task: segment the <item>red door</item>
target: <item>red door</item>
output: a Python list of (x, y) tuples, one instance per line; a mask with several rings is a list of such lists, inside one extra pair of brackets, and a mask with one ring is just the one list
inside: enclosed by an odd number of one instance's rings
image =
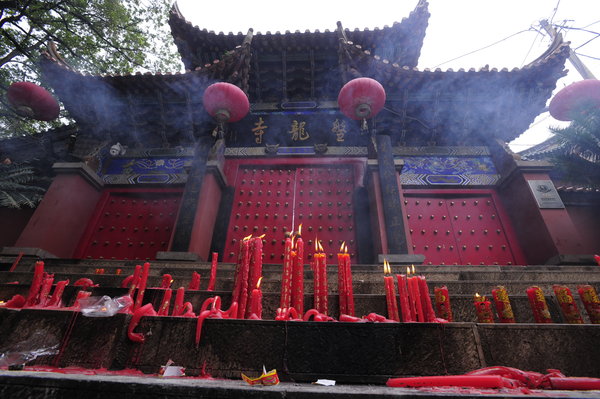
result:
[(133, 259), (146, 260), (155, 259), (157, 251), (167, 251), (179, 207), (181, 195), (181, 191), (164, 191), (158, 192), (136, 191), (114, 191), (106, 193), (100, 201), (96, 214), (92, 219), (77, 252), (75, 257), (93, 259)]
[(414, 190), (409, 190), (404, 192), (404, 203), (414, 254), (425, 254), (425, 264), (504, 265), (524, 264), (522, 256), (507, 219), (504, 215), (492, 192), (474, 191), (467, 194), (442, 192), (430, 193)]
[(298, 226), (302, 223), (302, 236), (306, 246), (306, 257), (310, 260), (317, 237), (320, 240), (330, 260), (334, 260), (334, 256), (339, 250), (341, 243), (345, 241), (352, 257), (356, 256), (356, 250), (353, 209), (354, 171), (352, 165), (339, 165), (279, 164), (265, 165), (261, 163), (251, 164), (243, 162), (227, 178), (236, 187), (224, 255), (224, 262), (235, 262), (239, 249), (239, 243), (245, 236), (265, 234), (264, 241), (265, 263), (281, 263), (283, 256), (283, 245), (286, 231), (298, 230)]

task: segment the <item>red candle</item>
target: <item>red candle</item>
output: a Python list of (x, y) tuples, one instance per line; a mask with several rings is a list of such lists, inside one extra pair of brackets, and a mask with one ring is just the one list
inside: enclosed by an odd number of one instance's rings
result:
[(30, 288), (30, 290), (26, 300), (26, 306), (32, 306), (38, 303), (39, 293), (43, 282), (44, 274), (44, 261), (37, 261), (35, 264), (34, 274)]
[(491, 310), (491, 302), (487, 301), (485, 296), (480, 296), (477, 292), (474, 297), (474, 303), (479, 324), (480, 323), (494, 323), (493, 316)]
[[(260, 236), (253, 238), (250, 243), (250, 265), (248, 281), (248, 295), (251, 297), (253, 291), (257, 285), (259, 280), (262, 275), (263, 242), (264, 234)], [(246, 318), (250, 316), (251, 312), (251, 307), (249, 302), (246, 309)]]
[(411, 301), (414, 305), (415, 317), (414, 317), (417, 322), (425, 322), (424, 313), (420, 295), (419, 285), (418, 284), (418, 280), (416, 276), (414, 276), (415, 272), (414, 265), (412, 265), (412, 272), (413, 276), (408, 278), (409, 297)]
[[(241, 282), (240, 278), (241, 274), (242, 265), (242, 261), (244, 250), (244, 244), (247, 238), (245, 238), (240, 241), (240, 247), (236, 267), (234, 278), (234, 282), (232, 294), (232, 302), (239, 303), (239, 293)], [(249, 238), (250, 236), (246, 237)]]
[(293, 260), (292, 269), (292, 285), (291, 306), (295, 308), (301, 318), (302, 317), (304, 306), (304, 244), (301, 235), (301, 231), (302, 225), (300, 224), (298, 233), (295, 240), (296, 254), (295, 258)]
[(388, 319), (399, 321), (398, 309), (394, 283), (393, 278), (390, 274), (391, 273), (391, 269), (388, 262), (384, 258), (384, 285), (386, 297), (387, 310), (388, 314)]
[(400, 308), (402, 320), (404, 322), (412, 322), (414, 321), (411, 315), (409, 304), (408, 296), (407, 281), (406, 276), (402, 274), (398, 274), (396, 275), (398, 286), (398, 290), (400, 302)]
[(50, 300), (47, 305), (49, 307), (58, 307), (62, 306), (62, 297), (64, 290), (64, 288), (69, 282), (68, 278), (67, 280), (59, 281), (56, 285), (52, 296)]
[(161, 305), (158, 311), (158, 315), (161, 316), (168, 316), (169, 312), (170, 300), (171, 300), (172, 292), (171, 288), (166, 288), (163, 297)]
[(250, 302), (250, 314), (249, 318), (254, 318), (253, 315), (255, 315), (257, 319), (262, 319), (262, 292), (260, 289), (260, 284), (262, 280), (262, 276), (258, 280), (256, 287), (252, 290)]
[(492, 290), (492, 294), (496, 309), (497, 313), (500, 323), (515, 323), (515, 319), (510, 302), (507, 291), (504, 286), (499, 286)]
[(89, 291), (85, 291), (81, 290), (77, 292), (76, 298), (72, 307), (75, 310), (79, 310), (80, 304), (80, 300), (83, 299), (87, 298), (91, 296), (91, 292)]
[(289, 308), (291, 305), (291, 297), (292, 275), (292, 240), (291, 236), (287, 236), (285, 240), (284, 251), (284, 256), (283, 265), (281, 290), (280, 303), (280, 308)]
[(528, 298), (533, 314), (536, 323), (553, 323), (543, 292), (541, 288), (537, 286), (533, 286), (528, 288), (526, 291)]
[(318, 312), (326, 315), (328, 311), (328, 287), (327, 276), (326, 257), (321, 244), (317, 238), (315, 242), (316, 251), (313, 257), (313, 263), (314, 271), (313, 269), (314, 281), (314, 307)]
[(165, 289), (170, 287), (173, 281), (172, 276), (169, 274), (164, 274), (162, 280), (160, 288)]
[(571, 291), (568, 287), (561, 285), (553, 285), (553, 290), (560, 306), (564, 317), (566, 322), (570, 324), (583, 324), (583, 320), (577, 305), (572, 295)]
[(150, 263), (146, 262), (147, 263), (144, 263), (140, 280), (138, 292), (136, 298), (134, 309), (134, 311), (140, 308), (143, 302), (143, 299), (147, 283), (148, 275), (149, 275)]
[(218, 253), (213, 251), (212, 256), (211, 269), (209, 282), (208, 285), (207, 291), (214, 291), (216, 280), (217, 269), (218, 261)]
[(345, 247), (345, 242), (343, 242), (340, 248), (340, 253), (338, 253), (338, 286), (339, 308), (339, 315), (348, 314), (348, 306), (347, 301), (348, 299), (346, 283), (347, 282), (346, 273), (346, 263), (345, 257), (343, 252)]
[(578, 292), (583, 304), (592, 324), (600, 324), (600, 300), (594, 287), (590, 285), (579, 285), (578, 288)]
[(239, 277), (240, 285), (239, 283), (238, 306), (237, 318), (242, 319), (244, 318), (248, 299), (248, 280), (250, 265), (250, 236), (244, 238), (242, 246), (242, 259), (240, 272)]
[(172, 312), (172, 316), (181, 316), (183, 312), (184, 308), (184, 302), (185, 288), (180, 286), (177, 290), (176, 295), (174, 307)]
[(417, 321), (417, 313), (414, 298), (415, 295), (413, 291), (414, 291), (414, 286), (411, 282), (411, 271), (409, 267), (407, 267), (406, 281), (407, 285), (407, 293), (409, 305), (410, 317), (411, 321)]
[(190, 290), (199, 290), (200, 288), (200, 283), (201, 275), (195, 271), (193, 271), (191, 279), (187, 289)]
[(453, 317), (451, 309), (448, 290), (446, 286), (440, 287), (435, 287), (434, 291), (436, 307), (438, 317), (446, 320), (449, 322), (453, 322)]
[(355, 316), (355, 312), (353, 290), (353, 281), (352, 276), (350, 255), (348, 254), (348, 250), (347, 245), (344, 244), (344, 252), (343, 256), (345, 267), (345, 271), (344, 275), (345, 279), (345, 288), (347, 308), (347, 314), (351, 316)]
[(432, 306), (429, 290), (426, 280), (424, 276), (417, 276), (417, 280), (419, 287), (420, 294), (424, 316), (424, 321), (429, 322), (435, 322), (435, 313)]
[(44, 279), (41, 290), (40, 291), (39, 302), (39, 306), (44, 307), (46, 306), (49, 299), (48, 297), (51, 290), (54, 278), (54, 275), (45, 274), (47, 275)]
[(142, 269), (141, 265), (136, 265), (134, 271), (131, 282), (129, 287), (129, 291), (128, 295), (133, 298), (133, 293), (134, 295), (135, 290), (139, 284), (139, 282), (141, 275), (141, 269)]

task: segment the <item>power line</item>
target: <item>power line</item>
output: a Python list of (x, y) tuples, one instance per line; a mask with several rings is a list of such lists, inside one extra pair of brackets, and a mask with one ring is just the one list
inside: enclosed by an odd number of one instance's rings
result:
[(592, 59), (596, 60), (600, 60), (600, 58), (587, 55), (579, 53), (576, 53), (577, 55)]
[(493, 43), (472, 51), (459, 56), (449, 60), (443, 62), (439, 64), (434, 66), (433, 68), (436, 68), (447, 63), (457, 60), (464, 57), (475, 53), (481, 51), (498, 44), (511, 38), (522, 33), (527, 32), (532, 30), (531, 28), (527, 28), (529, 29), (522, 30), (497, 41)]
[(532, 50), (537, 39), (540, 35), (542, 33), (538, 30), (534, 28), (532, 29), (538, 32), (537, 33), (533, 40), (531, 45), (528, 50), (525, 56), (522, 61), (521, 66), (521, 67), (524, 65), (527, 58)]
[(550, 22), (551, 24), (558, 10), (560, 3), (561, 0), (558, 0), (556, 5), (553, 11), (552, 17), (550, 18)]

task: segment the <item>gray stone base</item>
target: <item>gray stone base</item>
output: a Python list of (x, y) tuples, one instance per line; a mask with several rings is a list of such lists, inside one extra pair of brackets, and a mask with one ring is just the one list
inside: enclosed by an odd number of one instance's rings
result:
[(58, 257), (51, 253), (40, 248), (30, 247), (2, 247), (0, 251), (0, 255), (11, 256), (18, 256), (21, 252), (25, 256), (36, 257), (41, 259), (56, 258)]
[(177, 252), (165, 251), (161, 251), (156, 253), (156, 260), (177, 261), (182, 261), (197, 262), (201, 260), (198, 254), (191, 252)]
[(425, 259), (425, 256), (421, 254), (378, 254), (378, 262), (382, 264), (385, 258), (390, 264), (410, 265), (411, 264), (421, 265)]

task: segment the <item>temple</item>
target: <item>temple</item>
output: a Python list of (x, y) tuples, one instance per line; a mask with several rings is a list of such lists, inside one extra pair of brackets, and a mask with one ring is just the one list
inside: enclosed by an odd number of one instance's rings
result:
[[(227, 274), (238, 261), (240, 242), (247, 236), (263, 236), (263, 260), (267, 273), (265, 290), (277, 295), (286, 234), (300, 230), (307, 246), (306, 263), (312, 263), (315, 242), (321, 242), (328, 265), (336, 264), (341, 244), (345, 243), (356, 274), (357, 312), (384, 311), (383, 295), (377, 291), (384, 257), (398, 269), (413, 264), (458, 295), (455, 321), (476, 322), (469, 312), (474, 289), (485, 291), (502, 281), (519, 293), (518, 323), (531, 323), (524, 286), (515, 273), (527, 273), (527, 283), (600, 280), (593, 272), (593, 254), (600, 251), (600, 232), (584, 220), (595, 212), (582, 201), (565, 201), (564, 190), (558, 191), (549, 174), (553, 165), (540, 159), (525, 160), (506, 145), (524, 132), (544, 108), (564, 70), (570, 47), (559, 34), (540, 57), (518, 69), (429, 70), (416, 68), (430, 15), (427, 1), (419, 0), (410, 15), (389, 27), (351, 31), (338, 22), (330, 31), (220, 34), (193, 26), (174, 5), (168, 21), (186, 72), (119, 75), (92, 75), (72, 69), (52, 43), (40, 58), (44, 77), (77, 125), (63, 135), (61, 150), (54, 152), (53, 180), (42, 202), (3, 250), (3, 259), (25, 253), (24, 260), (42, 258), (59, 273), (89, 273), (100, 268), (129, 267), (147, 260), (173, 275), (208, 265), (214, 252)], [(456, 362), (451, 366), (443, 359), (428, 365), (419, 363), (419, 348), (411, 356), (414, 368), (388, 354), (371, 364), (372, 371), (349, 367), (348, 375), (362, 382), (380, 381), (383, 376), (445, 374), (502, 362), (518, 367), (549, 367), (558, 359), (577, 372), (598, 375), (598, 369), (586, 363), (575, 367), (575, 356), (533, 356), (524, 364), (477, 341), (492, 343), (525, 340), (538, 329), (495, 331), (481, 327), (475, 339), (471, 323), (448, 324), (448, 330), (469, 344), (447, 349)], [(341, 88), (355, 78), (372, 78), (385, 88), (385, 106), (376, 116), (363, 120), (350, 119), (339, 110), (338, 99)], [(209, 116), (202, 98), (207, 87), (220, 81), (234, 84), (248, 96), (251, 111), (238, 122), (222, 123)], [(301, 359), (285, 365), (284, 379), (307, 380), (322, 366), (325, 374), (345, 380), (321, 358), (311, 370)], [(137, 367), (150, 372), (159, 360), (131, 352), (108, 364), (112, 367)], [(216, 376), (233, 377), (235, 359), (217, 359), (202, 348), (189, 365), (203, 356), (214, 362)], [(214, 322), (206, 338), (219, 348), (218, 335), (231, 328), (243, 335), (244, 323), (230, 327)], [(297, 325), (294, 339), (303, 342), (316, 333), (335, 340), (336, 331), (302, 332)], [(574, 336), (555, 338), (573, 344), (573, 337), (599, 334), (588, 324)], [(264, 339), (281, 340), (279, 328), (264, 327)], [(266, 361), (262, 358), (254, 365), (240, 359), (241, 370), (255, 369)], [(121, 276), (93, 276), (116, 287)], [(420, 323), (401, 327), (419, 336)], [(220, 282), (223, 291), (230, 290), (232, 275)], [(371, 340), (390, 342), (382, 329)], [(557, 304), (550, 307), (556, 322), (561, 322)], [(391, 332), (400, 342), (407, 337), (398, 329)], [(277, 300), (272, 298), (268, 308), (273, 319)], [(307, 291), (313, 274), (306, 265)], [(253, 348), (276, 363), (281, 359)], [(191, 302), (197, 309), (205, 291)], [(88, 359), (77, 364), (99, 366)], [(457, 355), (463, 350), (473, 358)]]

